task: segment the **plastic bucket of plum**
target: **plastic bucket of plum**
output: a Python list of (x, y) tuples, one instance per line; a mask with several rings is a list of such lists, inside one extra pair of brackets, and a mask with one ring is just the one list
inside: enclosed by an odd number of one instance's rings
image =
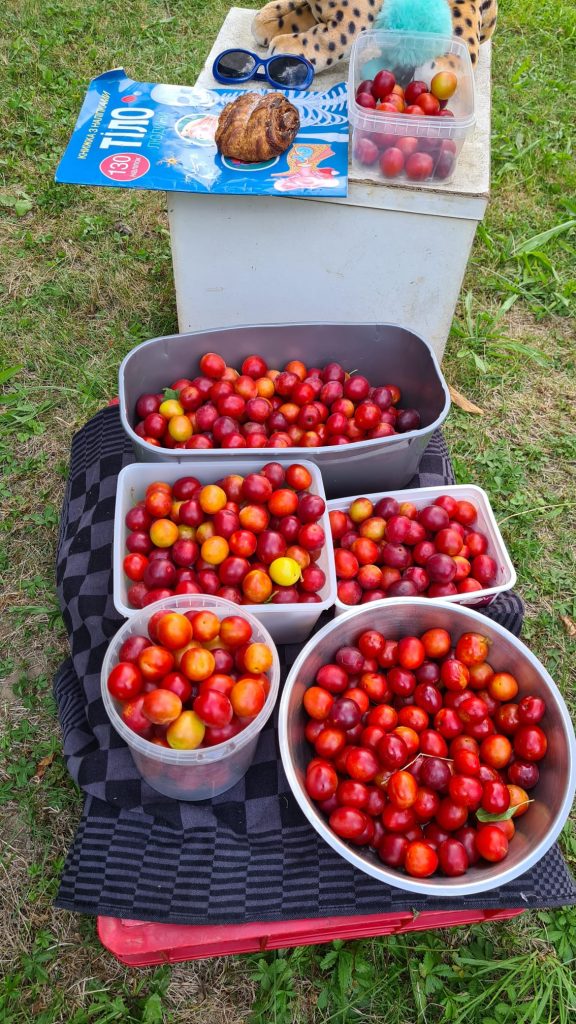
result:
[(127, 744), (141, 776), (154, 790), (174, 799), (192, 801), (208, 799), (230, 789), (244, 776), (253, 759), (260, 732), (272, 713), (278, 693), (280, 678), (279, 655), (267, 630), (249, 613), (224, 599), (200, 595), (174, 595), (138, 612), (117, 632), (106, 652), (101, 675), (101, 689), (104, 706), (113, 727)]
[(432, 348), (412, 331), (390, 324), (295, 324), (229, 328), (170, 336), (141, 343), (126, 356), (119, 370), (120, 419), (140, 461), (180, 462), (230, 459), (230, 450), (249, 458), (271, 457), (293, 461), (305, 456), (321, 469), (326, 494), (338, 496), (372, 488), (376, 473), (382, 486), (403, 487), (413, 477), (429, 440), (448, 415), (451, 398)]
[(474, 77), (467, 47), (456, 38), (421, 34), (376, 31), (361, 34), (354, 44), (350, 62), (348, 92), (353, 164), (360, 175), (380, 182), (432, 186), (447, 182), (452, 178), (462, 146), (475, 121)]
[(287, 777), (303, 813), (326, 842), (355, 867), (388, 884), (411, 892), (450, 897), (480, 893), (503, 885), (531, 868), (556, 840), (571, 810), (576, 784), (576, 744), (570, 717), (562, 696), (547, 671), (523, 643), (495, 622), (468, 608), (423, 598), (395, 598), (383, 603), (349, 611), (314, 636), (295, 661), (284, 688), (279, 713), (280, 750)]
[(465, 484), (411, 489), (332, 500), (328, 505), (337, 579), (336, 614), (342, 614), (352, 606), (388, 598), (425, 596), (475, 606), (490, 604), (498, 594), (514, 587), (517, 577), (486, 492), (477, 486)]

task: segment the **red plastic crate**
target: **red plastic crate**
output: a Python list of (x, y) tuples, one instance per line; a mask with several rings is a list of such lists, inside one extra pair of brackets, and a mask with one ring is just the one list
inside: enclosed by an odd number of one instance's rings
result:
[(258, 922), (240, 925), (197, 926), (164, 924), (100, 916), (97, 920), (98, 935), (103, 945), (122, 963), (132, 966), (145, 966), (267, 950), (330, 942), (336, 939), (353, 939), (474, 924), (487, 921), (508, 919), (523, 913), (521, 909), (481, 910), (425, 912), (415, 915), (409, 912), (349, 917), (344, 916), (269, 922)]

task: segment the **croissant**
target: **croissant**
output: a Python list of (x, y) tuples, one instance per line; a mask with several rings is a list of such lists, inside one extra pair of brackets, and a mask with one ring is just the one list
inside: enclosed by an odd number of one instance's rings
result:
[(215, 142), (220, 153), (225, 156), (246, 163), (264, 162), (286, 151), (294, 140), (300, 126), (300, 120), (297, 108), (286, 99), (281, 93), (273, 92), (262, 95), (252, 92), (245, 92), (232, 102), (226, 105), (220, 114), (215, 135)]

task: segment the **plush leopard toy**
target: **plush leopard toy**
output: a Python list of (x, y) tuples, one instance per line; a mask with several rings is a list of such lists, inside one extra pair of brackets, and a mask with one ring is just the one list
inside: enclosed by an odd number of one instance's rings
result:
[[(381, 26), (382, 13), (389, 0), (272, 0), (256, 16), (253, 23), (253, 33), (257, 42), (268, 49), (270, 54), (277, 52), (297, 54), (306, 57), (318, 72), (348, 57), (354, 40), (361, 32)], [(461, 37), (468, 47), (473, 65), (477, 63), (480, 44), (491, 37), (495, 28), (497, 12), (497, 0), (451, 0), (452, 30), (457, 37)]]

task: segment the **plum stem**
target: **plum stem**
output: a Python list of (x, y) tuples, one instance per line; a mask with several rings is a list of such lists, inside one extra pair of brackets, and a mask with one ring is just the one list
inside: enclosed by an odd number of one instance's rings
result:
[(413, 759), (404, 766), (401, 770), (405, 770), (417, 761), (421, 757), (429, 757), (448, 762), (452, 763), (454, 759), (452, 758), (440, 757), (439, 755), (424, 753), (426, 752), (419, 752)]

